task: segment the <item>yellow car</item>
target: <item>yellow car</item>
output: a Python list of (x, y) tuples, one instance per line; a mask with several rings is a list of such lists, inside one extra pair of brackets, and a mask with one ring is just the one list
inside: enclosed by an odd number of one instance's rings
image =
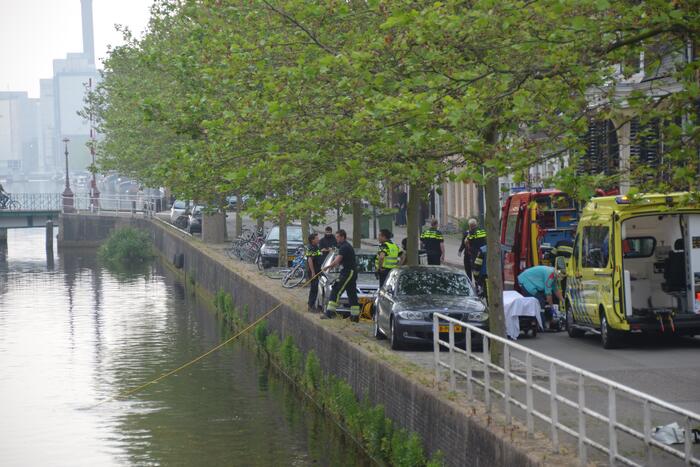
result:
[(567, 332), (572, 337), (578, 337), (589, 331), (600, 333), (604, 348), (619, 347), (623, 335), (629, 333), (654, 333), (668, 335), (689, 335), (700, 334), (700, 201), (688, 193), (594, 197), (583, 210), (576, 232), (573, 254), (565, 264), (563, 258), (557, 259), (557, 269), (566, 274), (565, 306)]

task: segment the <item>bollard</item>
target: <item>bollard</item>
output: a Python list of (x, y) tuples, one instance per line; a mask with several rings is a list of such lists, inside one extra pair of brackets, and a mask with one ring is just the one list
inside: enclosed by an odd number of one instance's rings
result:
[(46, 250), (53, 250), (53, 221), (49, 219), (46, 223), (46, 233), (45, 242)]
[(7, 228), (0, 228), (0, 245), (7, 245)]

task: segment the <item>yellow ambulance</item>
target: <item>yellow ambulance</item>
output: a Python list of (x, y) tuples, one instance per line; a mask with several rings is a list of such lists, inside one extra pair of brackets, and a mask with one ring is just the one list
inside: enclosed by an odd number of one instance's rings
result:
[(700, 199), (688, 193), (595, 197), (585, 206), (578, 223), (572, 257), (565, 263), (563, 258), (557, 258), (557, 270), (565, 274), (565, 307), (567, 332), (572, 337), (579, 337), (588, 331), (600, 334), (603, 347), (612, 348), (621, 345), (621, 338), (627, 333), (655, 333), (669, 335), (700, 335)]

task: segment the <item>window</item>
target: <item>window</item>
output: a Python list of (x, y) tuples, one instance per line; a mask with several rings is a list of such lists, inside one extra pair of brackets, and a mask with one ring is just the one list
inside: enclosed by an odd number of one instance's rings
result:
[[(303, 243), (302, 236), (302, 231), (300, 226), (287, 226), (287, 242), (298, 242)], [(278, 226), (274, 226), (269, 232), (267, 238), (268, 241), (275, 241), (279, 242), (280, 230)]]
[(507, 219), (505, 236), (504, 240), (505, 244), (511, 246), (515, 244), (515, 238), (516, 228), (518, 220), (518, 212), (512, 213), (508, 215)]
[(579, 261), (580, 243), (580, 238), (578, 234), (577, 234), (574, 240), (574, 247), (572, 255), (573, 256), (574, 264), (578, 265)]
[(443, 272), (435, 272), (418, 270), (402, 273), (399, 279), (399, 294), (411, 296), (424, 295), (473, 296), (474, 294), (470, 283), (466, 275)]
[(652, 256), (654, 252), (656, 244), (656, 239), (653, 237), (636, 237), (624, 239), (622, 244), (623, 258), (644, 258)]
[(608, 264), (609, 254), (609, 227), (595, 226), (593, 227), (586, 227), (583, 229), (582, 244), (582, 267), (587, 268), (606, 268)]

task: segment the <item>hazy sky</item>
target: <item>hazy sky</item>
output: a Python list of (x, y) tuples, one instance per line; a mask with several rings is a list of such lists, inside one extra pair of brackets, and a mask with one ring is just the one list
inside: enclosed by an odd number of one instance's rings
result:
[[(28, 91), (31, 98), (39, 95), (39, 78), (52, 78), (52, 59), (64, 58), (67, 52), (82, 52), (81, 0), (0, 0), (0, 91)], [(101, 68), (101, 59), (105, 57), (108, 45), (117, 45), (122, 43), (121, 34), (116, 31), (114, 25), (119, 24), (127, 26), (135, 33), (140, 33), (146, 26), (152, 0), (93, 0), (95, 50), (97, 67)]]

